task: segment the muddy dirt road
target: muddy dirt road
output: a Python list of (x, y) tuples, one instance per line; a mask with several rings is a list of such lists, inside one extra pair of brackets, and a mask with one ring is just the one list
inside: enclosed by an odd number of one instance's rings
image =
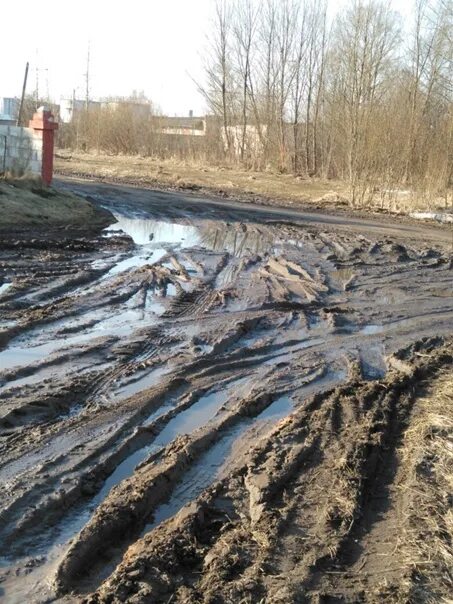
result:
[[(453, 330), (451, 233), (444, 229), (380, 219), (362, 219), (240, 204), (86, 182), (68, 181), (60, 184), (111, 210), (119, 221), (97, 236), (11, 234), (0, 239), (0, 600), (11, 603), (72, 602), (320, 602), (393, 601), (392, 584), (411, 588), (410, 571), (400, 564), (389, 513), (397, 506), (391, 487), (398, 473), (397, 449), (419, 395), (435, 376), (451, 368), (451, 337)], [(395, 562), (385, 567), (385, 555)]]

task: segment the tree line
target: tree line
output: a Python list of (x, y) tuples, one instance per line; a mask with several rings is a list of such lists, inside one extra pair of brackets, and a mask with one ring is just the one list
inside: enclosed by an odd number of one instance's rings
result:
[(337, 178), (349, 180), (353, 203), (361, 203), (378, 189), (384, 194), (402, 186), (445, 193), (452, 186), (453, 166), (453, 106), (452, 102), (453, 46), (453, 2), (449, 0), (415, 0), (412, 24), (404, 23), (388, 2), (380, 0), (353, 0), (332, 18), (326, 0), (217, 0), (206, 63), (206, 83), (200, 87), (210, 109), (221, 121), (225, 153), (249, 166), (263, 168), (269, 165), (309, 177)]
[(136, 153), (232, 163), (259, 170), (271, 169), (296, 174), (303, 178), (341, 179), (348, 182), (353, 204), (360, 205), (379, 195), (383, 201), (402, 189), (415, 190), (422, 195), (448, 198), (452, 191), (453, 173), (453, 0), (415, 0), (409, 23), (404, 21), (387, 0), (352, 0), (333, 15), (327, 0), (215, 0), (204, 63), (205, 77), (198, 85), (211, 116), (208, 137), (168, 136), (162, 133), (163, 118), (155, 112), (146, 123), (129, 111), (126, 103), (115, 110), (85, 111), (59, 133), (61, 145), (113, 153)]

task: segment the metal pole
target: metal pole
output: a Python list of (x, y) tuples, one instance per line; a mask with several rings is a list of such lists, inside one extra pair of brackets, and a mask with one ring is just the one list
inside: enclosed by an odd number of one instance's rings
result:
[(88, 41), (87, 62), (87, 70), (85, 75), (86, 77), (86, 110), (88, 113), (89, 105), (89, 86), (90, 66), (90, 41)]
[(6, 170), (6, 163), (7, 145), (7, 136), (5, 135), (1, 135), (4, 139), (4, 144), (3, 163), (3, 168), (2, 173), (5, 174)]
[(29, 62), (26, 63), (25, 73), (22, 92), (21, 100), (20, 104), (19, 111), (16, 123), (17, 126), (20, 126), (20, 124), (22, 116), (23, 106), (26, 88), (27, 80), (28, 76)]
[(35, 102), (35, 109), (37, 112), (37, 110), (39, 106), (39, 64), (38, 49), (36, 49), (36, 65), (35, 69), (36, 81)]

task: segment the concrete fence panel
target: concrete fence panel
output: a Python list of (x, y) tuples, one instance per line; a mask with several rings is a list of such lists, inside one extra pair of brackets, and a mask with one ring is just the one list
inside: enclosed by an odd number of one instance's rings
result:
[(15, 175), (20, 176), (26, 173), (31, 173), (41, 175), (42, 157), (42, 137), (40, 133), (36, 133), (33, 129), (14, 126), (0, 126), (0, 170), (12, 172)]
[(37, 175), (42, 177), (44, 184), (50, 185), (52, 179), (53, 169), (54, 133), (58, 126), (54, 120), (53, 115), (45, 107), (41, 107), (34, 115), (28, 128), (8, 125), (0, 125), (0, 172), (10, 172), (16, 176), (21, 176), (27, 173)]

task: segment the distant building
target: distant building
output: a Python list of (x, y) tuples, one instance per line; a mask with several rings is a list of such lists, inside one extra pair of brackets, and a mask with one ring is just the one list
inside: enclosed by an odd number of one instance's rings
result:
[(228, 142), (235, 154), (239, 156), (243, 147), (243, 152), (256, 156), (260, 156), (264, 149), (261, 136), (267, 136), (267, 125), (261, 125), (261, 131), (254, 125), (246, 125), (245, 132), (242, 124), (236, 124), (238, 125), (227, 126), (228, 140), (224, 129), (221, 130), (221, 134), (225, 150), (228, 150)]
[(106, 101), (102, 101), (100, 104), (102, 109), (108, 109), (112, 111), (117, 111), (121, 109), (125, 109), (137, 119), (148, 120), (151, 114), (151, 104), (148, 102), (143, 102), (124, 100), (110, 100)]
[(0, 124), (5, 125), (14, 125), (16, 122), (19, 110), (20, 101), (18, 98), (4, 97), (0, 97)]
[[(135, 118), (145, 120), (149, 119), (151, 112), (151, 105), (147, 102), (139, 102), (124, 100), (114, 100), (98, 101), (90, 100), (88, 104), (89, 111), (93, 111), (101, 109), (115, 111), (126, 108)], [(75, 117), (86, 109), (86, 100), (69, 98), (61, 99), (60, 106), (60, 118), (63, 123), (71, 123)]]
[[(60, 100), (60, 108), (59, 112), (60, 116), (60, 121), (64, 123), (71, 123), (77, 114), (79, 114), (86, 109), (86, 101), (72, 98), (65, 98)], [(90, 111), (92, 110), (99, 109), (101, 104), (96, 101), (89, 101), (88, 107)]]
[(206, 136), (207, 130), (207, 121), (206, 117), (194, 117), (193, 115), (189, 115), (189, 117), (171, 117), (163, 116), (158, 118), (158, 131), (163, 134), (185, 136)]

